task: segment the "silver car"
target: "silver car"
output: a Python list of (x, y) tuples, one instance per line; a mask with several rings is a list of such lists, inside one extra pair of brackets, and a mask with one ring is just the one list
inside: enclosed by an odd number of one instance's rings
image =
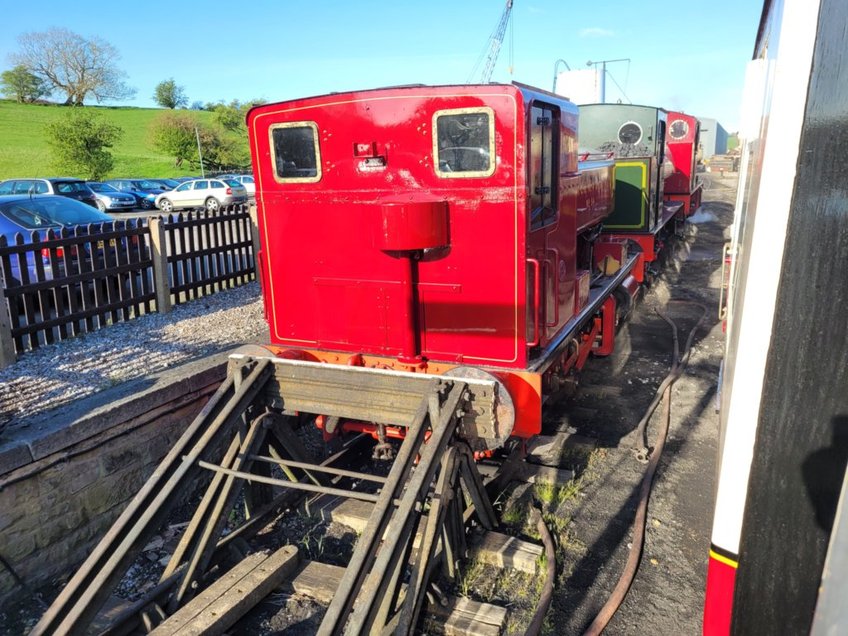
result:
[(171, 191), (167, 191), (158, 195), (155, 200), (156, 207), (168, 214), (174, 210), (204, 207), (209, 211), (216, 211), (222, 207), (247, 202), (247, 193), (244, 187), (237, 181), (230, 179), (196, 179), (183, 183)]
[(255, 186), (254, 177), (251, 175), (242, 175), (234, 174), (232, 175), (222, 175), (218, 178), (231, 179), (237, 181), (245, 187), (250, 200), (255, 200)]
[(112, 186), (106, 183), (89, 181), (85, 183), (93, 192), (96, 198), (96, 203), (97, 207), (101, 212), (110, 211), (128, 211), (133, 210), (136, 206), (136, 197), (131, 194), (121, 192)]

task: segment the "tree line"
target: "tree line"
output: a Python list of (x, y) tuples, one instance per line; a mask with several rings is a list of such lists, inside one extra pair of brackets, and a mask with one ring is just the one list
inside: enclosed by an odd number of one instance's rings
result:
[[(34, 103), (49, 96), (58, 97), (68, 106), (83, 106), (86, 100), (92, 98), (97, 102), (126, 100), (134, 97), (137, 91), (125, 83), (126, 74), (117, 67), (119, 56), (116, 48), (101, 38), (87, 38), (64, 28), (52, 28), (46, 31), (21, 34), (18, 38), (19, 51), (9, 56), (14, 67), (0, 74), (0, 92), (21, 103)], [(203, 103), (194, 101), (190, 109), (211, 111), (213, 115), (211, 125), (186, 111), (175, 111), (188, 107), (189, 101), (184, 87), (177, 84), (173, 77), (157, 83), (152, 97), (157, 105), (176, 112), (164, 113), (154, 121), (149, 132), (150, 143), (160, 151), (174, 157), (175, 167), (199, 167), (198, 144), (203, 154), (203, 164), (210, 169), (246, 169), (250, 164), (244, 121), (247, 111), (262, 100)], [(61, 119), (48, 125), (46, 129), (47, 140), (52, 151), (53, 167), (60, 171), (100, 180), (112, 170), (114, 163), (110, 150), (122, 137), (123, 130), (89, 109), (71, 108)]]

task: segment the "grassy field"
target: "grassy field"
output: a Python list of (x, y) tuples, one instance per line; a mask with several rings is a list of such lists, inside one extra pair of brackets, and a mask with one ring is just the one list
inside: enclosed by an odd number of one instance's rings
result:
[[(44, 128), (47, 124), (63, 116), (66, 108), (62, 106), (21, 104), (6, 100), (0, 100), (0, 179), (23, 177), (56, 176), (51, 164), (50, 149), (46, 141)], [(124, 132), (121, 139), (111, 151), (116, 165), (108, 177), (165, 177), (191, 175), (197, 172), (186, 166), (182, 169), (175, 168), (173, 159), (157, 151), (148, 140), (150, 127), (155, 118), (166, 111), (159, 109), (87, 106), (94, 109), (111, 122), (121, 127)], [(196, 115), (202, 120), (211, 121), (212, 113), (197, 110)]]

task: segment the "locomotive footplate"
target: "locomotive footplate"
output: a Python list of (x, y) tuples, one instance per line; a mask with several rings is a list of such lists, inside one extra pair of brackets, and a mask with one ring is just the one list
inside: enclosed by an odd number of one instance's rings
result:
[[(268, 407), (286, 414), (308, 413), (407, 428), (411, 426), (422, 399), (434, 381), (446, 391), (460, 379), (449, 375), (438, 376), (392, 370), (321, 363), (272, 357), (260, 358), (234, 353), (230, 358), (230, 373), (239, 366), (259, 360), (268, 360), (274, 370), (260, 397)], [(465, 404), (458, 428), (458, 435), (475, 450), (492, 450), (503, 445), (512, 432), (515, 419), (515, 410), (506, 388), (495, 377), (483, 372), (475, 377), (461, 377), (466, 387)]]
[[(529, 370), (538, 373), (543, 373), (559, 360), (571, 341), (597, 314), (606, 300), (621, 286), (634, 270), (642, 254), (640, 250), (632, 254), (621, 266), (614, 275), (602, 279), (594, 283), (590, 289), (588, 302), (578, 315), (574, 317), (548, 345), (540, 354), (538, 358), (529, 366)], [(634, 245), (631, 249), (638, 250), (638, 246)]]

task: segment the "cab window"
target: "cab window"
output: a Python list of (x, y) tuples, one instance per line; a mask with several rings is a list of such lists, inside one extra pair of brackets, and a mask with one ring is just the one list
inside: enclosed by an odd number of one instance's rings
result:
[(555, 134), (559, 129), (559, 110), (543, 104), (535, 103), (531, 109), (529, 156), (529, 168), (530, 186), (529, 197), (531, 214), (529, 227), (533, 230), (555, 223), (557, 219), (557, 177), (559, 173), (558, 160), (558, 145), (559, 137)]
[(271, 144), (274, 160), (274, 177), (279, 182), (318, 182), (321, 177), (321, 167), (317, 125), (313, 122), (289, 122), (272, 125), (270, 129)]
[(450, 178), (481, 177), (493, 175), (495, 167), (494, 116), (493, 109), (486, 107), (436, 111), (433, 118), (434, 169), (439, 177)]

